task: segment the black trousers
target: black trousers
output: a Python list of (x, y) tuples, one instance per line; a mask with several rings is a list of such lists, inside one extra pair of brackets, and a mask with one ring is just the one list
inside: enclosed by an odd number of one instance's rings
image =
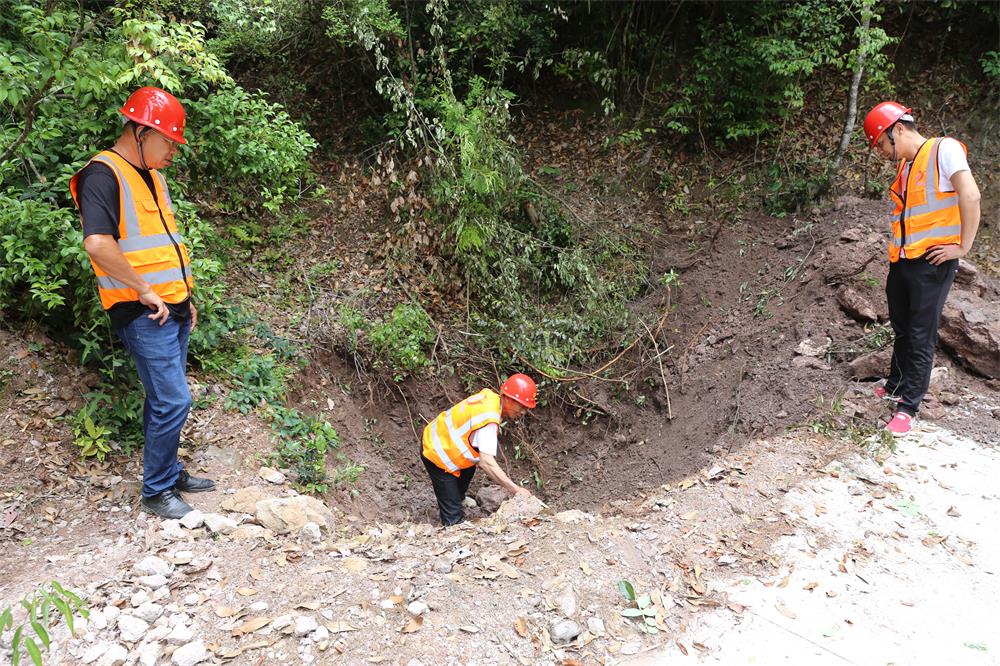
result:
[(914, 259), (902, 259), (890, 265), (886, 287), (889, 315), (895, 336), (890, 371), (886, 381), (886, 390), (901, 398), (899, 409), (915, 416), (927, 390), (933, 365), (933, 357), (938, 335), (939, 322), (945, 301), (958, 270), (958, 259), (953, 259), (936, 266), (922, 257)]
[(444, 526), (448, 526), (458, 524), (464, 520), (464, 510), (463, 501), (476, 470), (475, 466), (462, 469), (457, 477), (440, 468), (421, 454), (421, 459), (430, 477), (438, 505), (441, 521)]

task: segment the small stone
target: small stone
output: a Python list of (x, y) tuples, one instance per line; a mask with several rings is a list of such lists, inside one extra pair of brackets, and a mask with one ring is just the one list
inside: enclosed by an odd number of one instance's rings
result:
[(284, 484), (286, 479), (283, 473), (270, 467), (262, 466), (258, 471), (258, 476), (268, 482), (274, 484)]
[(587, 619), (587, 627), (591, 634), (595, 636), (600, 637), (605, 634), (605, 626), (603, 620), (597, 617), (592, 617)]
[(234, 531), (238, 524), (232, 519), (218, 514), (210, 513), (204, 515), (204, 521), (209, 530), (214, 533), (224, 534), (228, 534)]
[(443, 558), (436, 558), (433, 568), (436, 573), (443, 574), (447, 574), (452, 571), (453, 565), (451, 561), (447, 559)]
[(163, 640), (169, 635), (170, 629), (166, 622), (167, 617), (160, 617), (164, 624), (158, 624), (148, 631), (144, 639), (145, 642), (154, 642)]
[(133, 614), (137, 617), (149, 623), (153, 622), (163, 614), (163, 608), (159, 605), (152, 602), (147, 602), (133, 611)]
[(294, 618), (290, 615), (285, 614), (277, 617), (272, 621), (270, 626), (275, 630), (280, 630), (290, 625), (294, 622)]
[(391, 609), (395, 606), (395, 602), (391, 599), (385, 599), (380, 602), (380, 607), (385, 610)]
[(166, 576), (171, 572), (171, 565), (161, 558), (154, 556), (148, 556), (133, 566), (133, 569), (141, 575), (149, 575), (160, 574)]
[(179, 519), (179, 524), (185, 528), (190, 529), (196, 529), (200, 527), (204, 524), (205, 516), (201, 511), (197, 509), (192, 510)]
[(159, 642), (147, 642), (140, 646), (139, 651), (139, 664), (142, 666), (155, 666), (163, 653), (163, 648)]
[(315, 618), (309, 615), (302, 615), (295, 619), (295, 626), (294, 631), (297, 636), (305, 636), (315, 631), (319, 626)]
[(477, 501), (471, 497), (465, 497), (463, 500), (463, 505), (467, 508), (476, 508), (478, 505)]
[(96, 661), (110, 649), (111, 645), (106, 642), (102, 642), (89, 646), (88, 648), (80, 658), (81, 662), (85, 664), (90, 664)]
[(185, 605), (197, 605), (201, 599), (199, 594), (195, 593), (191, 593), (186, 595), (183, 600)]
[(420, 616), (425, 614), (430, 610), (427, 604), (423, 602), (418, 600), (419, 601), (414, 601), (407, 605), (407, 610), (411, 615), (416, 616)]
[(554, 643), (566, 643), (572, 641), (582, 632), (582, 628), (575, 621), (568, 619), (565, 619), (551, 623), (549, 631), (551, 639)]
[(571, 584), (565, 584), (558, 589), (553, 599), (553, 604), (565, 617), (569, 618), (575, 616), (578, 608), (577, 595)]
[(181, 526), (179, 520), (173, 519), (165, 520), (160, 524), (160, 534), (164, 539), (172, 541), (182, 540), (187, 538), (188, 534)]
[(302, 541), (306, 543), (315, 544), (321, 542), (321, 534), (319, 525), (313, 522), (306, 522), (300, 529), (299, 536)]
[(120, 615), (120, 609), (116, 606), (112, 605), (108, 605), (103, 609), (102, 614), (108, 624), (114, 623)]
[(194, 638), (192, 629), (185, 624), (179, 623), (173, 627), (173, 628), (166, 637), (167, 642), (170, 644), (179, 646), (188, 644)]
[(161, 574), (156, 574), (152, 575), (139, 577), (136, 581), (138, 584), (150, 589), (155, 589), (163, 586), (167, 584), (167, 578)]
[(122, 666), (126, 661), (128, 657), (128, 652), (125, 647), (119, 644), (114, 644), (104, 653), (97, 663), (98, 666)]
[(131, 615), (121, 614), (117, 620), (117, 625), (122, 639), (128, 642), (134, 642), (143, 637), (149, 628), (149, 624), (145, 621), (137, 617)]
[(175, 650), (171, 656), (171, 662), (177, 666), (193, 666), (205, 660), (209, 656), (203, 642), (199, 640), (187, 644)]
[(141, 606), (149, 601), (149, 594), (145, 590), (141, 590), (132, 595), (130, 599), (130, 605), (133, 607), (137, 607)]
[(942, 403), (946, 405), (953, 406), (959, 404), (960, 400), (958, 396), (954, 393), (949, 391), (942, 391), (940, 394), (940, 399)]
[(267, 610), (269, 606), (266, 602), (260, 601), (262, 602), (255, 602), (249, 606), (250, 611), (257, 613), (261, 613)]
[(321, 643), (328, 640), (330, 635), (329, 631), (326, 627), (321, 625), (312, 633), (311, 637), (313, 641), (317, 643)]
[(108, 623), (104, 613), (100, 610), (95, 610), (90, 613), (88, 620), (88, 627), (92, 630), (99, 632), (107, 627)]
[(154, 601), (162, 601), (170, 596), (170, 591), (169, 587), (165, 585), (154, 590), (150, 598)]

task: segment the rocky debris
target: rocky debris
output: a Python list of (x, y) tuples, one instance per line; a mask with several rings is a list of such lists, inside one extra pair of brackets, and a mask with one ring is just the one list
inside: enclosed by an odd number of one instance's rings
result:
[(167, 584), (167, 578), (162, 574), (155, 574), (147, 576), (143, 576), (136, 579), (136, 583), (144, 587), (151, 589), (159, 588)]
[(535, 495), (518, 494), (502, 503), (500, 507), (494, 515), (494, 519), (503, 522), (513, 522), (536, 516), (544, 510), (544, 505)]
[(803, 356), (812, 357), (819, 357), (823, 356), (832, 344), (832, 340), (828, 336), (821, 340), (814, 340), (810, 338), (806, 338), (799, 343), (796, 349), (796, 353)]
[(148, 623), (153, 623), (163, 614), (163, 607), (150, 601), (141, 605), (133, 611), (134, 616)]
[(309, 615), (302, 615), (294, 619), (294, 633), (298, 636), (302, 637), (312, 633), (319, 627), (318, 623), (314, 617)]
[(107, 652), (113, 645), (105, 641), (90, 646), (86, 650), (80, 657), (81, 662), (85, 664), (91, 664), (95, 662)]
[(277, 485), (284, 484), (286, 480), (285, 475), (280, 471), (263, 465), (258, 471), (258, 476), (268, 482)]
[(976, 372), (987, 377), (995, 378), (1000, 376), (1000, 302), (990, 302), (975, 294), (962, 290), (955, 290), (951, 294), (945, 304), (939, 329), (939, 338), (942, 345)]
[[(187, 539), (189, 535), (187, 531), (181, 527), (180, 521), (175, 519), (161, 521), (160, 528), (160, 535), (163, 539), (174, 541)], [(194, 512), (189, 512), (189, 514)]]
[(171, 565), (163, 559), (151, 555), (136, 563), (133, 568), (135, 572), (141, 575), (151, 575), (160, 574), (165, 576), (170, 574), (171, 570)]
[(597, 637), (601, 637), (605, 635), (606, 631), (604, 623), (602, 619), (597, 617), (591, 617), (587, 619), (587, 628), (590, 633)]
[(213, 533), (224, 534), (230, 534), (236, 529), (237, 525), (236, 521), (226, 516), (214, 513), (204, 514), (204, 522), (209, 531)]
[(208, 653), (203, 642), (199, 640), (187, 644), (175, 650), (171, 657), (171, 662), (177, 666), (193, 666), (203, 661), (208, 658)]
[(429, 607), (425, 602), (417, 600), (412, 602), (407, 605), (407, 612), (414, 616), (420, 616), (425, 614), (429, 611)]
[(149, 601), (149, 594), (144, 590), (139, 590), (130, 597), (130, 604), (134, 609), (141, 606)]
[(163, 653), (163, 646), (157, 641), (144, 643), (138, 650), (138, 661), (141, 666), (155, 666), (159, 660)]
[(273, 537), (273, 532), (259, 525), (249, 524), (241, 524), (230, 535), (231, 539), (238, 540), (263, 539), (269, 539)]
[(253, 515), (256, 513), (256, 505), (259, 501), (273, 498), (264, 489), (258, 486), (250, 486), (238, 490), (232, 495), (223, 500), (219, 505), (222, 510)]
[(549, 631), (551, 640), (556, 644), (567, 643), (573, 640), (583, 632), (582, 627), (574, 621), (569, 619), (562, 619), (564, 620), (554, 621), (550, 624)]
[(121, 666), (126, 663), (128, 656), (128, 652), (125, 647), (119, 644), (113, 644), (103, 654), (97, 662), (97, 666)]
[(312, 522), (327, 530), (331, 528), (334, 522), (332, 513), (322, 502), (311, 496), (299, 495), (300, 496), (268, 499), (257, 502), (256, 507), (256, 519), (259, 524), (280, 534), (300, 530), (307, 522)]
[(322, 538), (319, 525), (313, 522), (307, 522), (299, 529), (299, 537), (302, 542), (309, 544), (316, 544), (321, 542)]
[(463, 506), (467, 508), (476, 508), (478, 505), (477, 501), (471, 497), (465, 497), (463, 500)]
[(194, 509), (179, 519), (179, 524), (185, 528), (190, 529), (196, 529), (202, 526), (204, 522), (204, 515), (199, 509)]
[(149, 624), (145, 621), (139, 618), (129, 614), (122, 614), (117, 619), (117, 625), (122, 639), (128, 642), (135, 642), (142, 638), (146, 633), (149, 628)]
[(553, 519), (560, 523), (569, 524), (593, 523), (595, 519), (593, 515), (590, 514), (577, 509), (570, 509), (558, 513), (553, 516)]
[(452, 561), (444, 557), (439, 557), (434, 561), (433, 570), (437, 573), (442, 574), (446, 574), (450, 573), (453, 567)]
[(551, 597), (550, 602), (561, 614), (567, 618), (571, 618), (576, 615), (578, 608), (578, 602), (576, 593), (572, 585), (568, 583), (564, 583), (555, 589)]
[(192, 629), (184, 622), (178, 622), (169, 632), (165, 638), (168, 644), (179, 646), (188, 644), (194, 637)]
[(888, 372), (890, 364), (892, 352), (891, 348), (887, 348), (857, 357), (848, 364), (848, 373), (851, 378), (863, 381), (867, 380), (884, 378)]
[(791, 365), (797, 368), (809, 368), (827, 371), (831, 369), (831, 366), (819, 358), (811, 355), (804, 355), (793, 357)]
[(480, 507), (487, 513), (494, 513), (504, 501), (510, 498), (510, 494), (505, 490), (496, 485), (490, 484), (479, 489), (475, 497)]
[(836, 294), (836, 298), (839, 305), (844, 312), (854, 320), (864, 323), (876, 321), (878, 317), (876, 310), (869, 300), (864, 296), (851, 287), (845, 285), (841, 285)]

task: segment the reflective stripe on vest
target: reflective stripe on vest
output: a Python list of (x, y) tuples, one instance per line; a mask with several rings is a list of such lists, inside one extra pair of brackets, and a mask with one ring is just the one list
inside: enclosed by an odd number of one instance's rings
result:
[(491, 423), (500, 424), (500, 396), (489, 389), (485, 389), (440, 414), (424, 428), (422, 442), (422, 454), (440, 468), (458, 477), (461, 470), (476, 465), (480, 459), (478, 451), (471, 445), (471, 438), (475, 431)]
[(961, 240), (961, 221), (957, 192), (939, 192), (938, 152), (941, 138), (927, 140), (928, 149), (920, 148), (912, 163), (904, 185), (905, 162), (901, 162), (897, 171), (897, 177), (889, 193), (896, 205), (893, 215), (891, 236), (888, 250), (890, 262), (899, 261), (901, 247), (908, 259), (918, 258), (933, 246), (948, 244), (959, 244)]
[[(171, 198), (164, 178), (159, 172), (152, 170), (155, 198), (135, 168), (122, 157), (111, 151), (103, 151), (90, 161), (102, 163), (111, 169), (119, 185), (119, 247), (129, 264), (166, 303), (179, 303), (190, 297), (190, 291), (193, 286), (188, 251), (176, 226)], [(91, 260), (96, 275), (102, 306), (108, 310), (117, 302), (138, 301), (138, 292), (112, 277)], [(79, 172), (70, 180), (70, 190), (75, 202), (79, 205), (77, 188)]]

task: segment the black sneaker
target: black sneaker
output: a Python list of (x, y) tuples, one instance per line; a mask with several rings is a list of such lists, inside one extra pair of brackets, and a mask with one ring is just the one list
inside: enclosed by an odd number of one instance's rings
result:
[(215, 490), (215, 482), (210, 479), (204, 479), (188, 474), (186, 470), (181, 470), (181, 472), (177, 477), (177, 483), (174, 484), (174, 490), (178, 490), (183, 493), (206, 493), (211, 490)]
[(192, 511), (192, 507), (182, 500), (176, 492), (171, 489), (150, 497), (142, 496), (140, 504), (143, 509), (162, 517), (170, 519), (180, 519), (189, 512)]

